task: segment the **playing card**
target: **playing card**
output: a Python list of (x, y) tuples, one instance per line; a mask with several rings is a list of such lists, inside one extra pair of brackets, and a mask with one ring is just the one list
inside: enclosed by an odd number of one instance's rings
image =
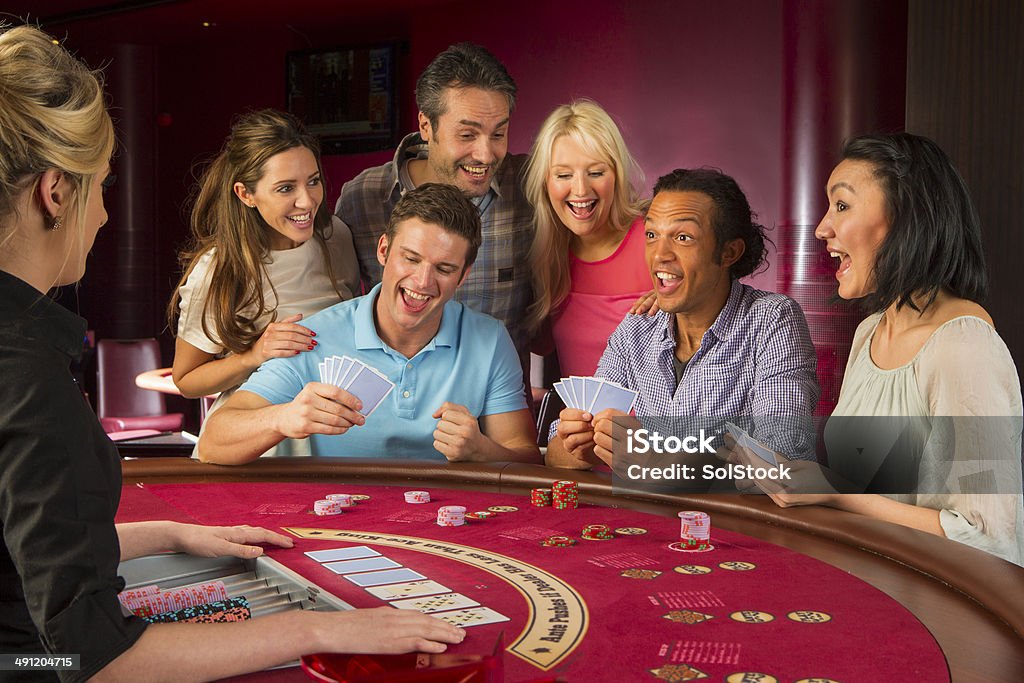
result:
[(326, 369), (326, 362), (319, 362), (318, 365), (319, 373), (320, 377), (320, 381), (324, 383), (329, 383), (329, 378)]
[(373, 557), (340, 561), (325, 563), (324, 567), (338, 574), (347, 574), (397, 568), (403, 566), (388, 558), (382, 556), (380, 557)]
[(609, 408), (617, 410), (627, 414), (631, 411), (639, 393), (609, 382), (600, 381), (597, 382), (589, 412), (595, 414)]
[(726, 429), (739, 445), (746, 448), (757, 455), (763, 460), (772, 465), (778, 465), (777, 460), (773, 451), (765, 447), (755, 440), (743, 429), (729, 422), (726, 422)]
[(317, 562), (324, 563), (345, 560), (358, 559), (376, 556), (380, 556), (380, 553), (366, 546), (355, 546), (342, 548), (305, 552), (304, 554)]
[(363, 407), (360, 412), (365, 416), (369, 416), (384, 399), (395, 385), (377, 372), (365, 365), (356, 372), (354, 368), (350, 373), (350, 378), (344, 388), (362, 401)]
[(563, 402), (566, 407), (572, 407), (571, 398), (566, 387), (564, 386), (562, 381), (553, 383), (553, 387), (556, 393)]
[(356, 361), (348, 356), (343, 356), (336, 370), (333, 382), (335, 385), (341, 387), (346, 382), (351, 369), (355, 365)]
[(478, 606), (479, 603), (459, 593), (448, 593), (443, 594), (393, 601), (391, 606), (401, 609), (411, 609), (426, 613), (431, 613)]
[(367, 588), (367, 592), (382, 600), (391, 600), (443, 593), (448, 593), (451, 589), (433, 580), (420, 580), (379, 587)]
[(337, 356), (331, 356), (324, 359), (324, 381), (328, 383), (333, 383), (333, 379), (338, 362)]
[(344, 578), (361, 587), (375, 586), (423, 579), (427, 579), (424, 575), (407, 568), (401, 568), (365, 573), (344, 575)]
[(577, 376), (571, 376), (570, 380), (576, 400), (576, 407), (582, 410), (586, 410), (588, 404), (586, 392), (586, 379), (588, 378)]
[(476, 607), (474, 608), (464, 609), (448, 612), (437, 613), (436, 616), (452, 624), (463, 628), (505, 621), (509, 621), (509, 618), (487, 607)]

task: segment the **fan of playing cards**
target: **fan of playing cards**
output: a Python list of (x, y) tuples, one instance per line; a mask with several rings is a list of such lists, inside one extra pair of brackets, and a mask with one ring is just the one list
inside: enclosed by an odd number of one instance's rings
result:
[(592, 377), (571, 376), (553, 384), (556, 393), (563, 401), (567, 407), (579, 409), (594, 414), (610, 408), (628, 414), (632, 409), (638, 393), (609, 380)]
[(364, 405), (359, 412), (365, 416), (369, 416), (391, 391), (394, 385), (384, 374), (360, 361), (346, 356), (331, 356), (318, 364), (321, 382), (337, 386), (356, 396)]

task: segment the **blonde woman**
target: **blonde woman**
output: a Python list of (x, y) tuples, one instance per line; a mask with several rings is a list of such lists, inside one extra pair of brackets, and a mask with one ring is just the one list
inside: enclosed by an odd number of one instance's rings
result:
[[(118, 561), (169, 550), (209, 557), (229, 555), (252, 559), (263, 552), (258, 544), (292, 545), (291, 539), (265, 529), (246, 527), (210, 527), (161, 521), (114, 525), (122, 485), (118, 455), (68, 371), (72, 358), (80, 352), (86, 322), (45, 295), (52, 287), (76, 283), (84, 274), (89, 250), (107, 218), (103, 199), (115, 137), (99, 79), (46, 34), (33, 27), (0, 27), (0, 87), (5, 99), (0, 111), (0, 378), (0, 524), (4, 530), (0, 556), (0, 651), (8, 654), (75, 653), (81, 666), (64, 680), (214, 680), (279, 665), (311, 652), (441, 652), (465, 633), (433, 617), (390, 608), (327, 613), (303, 611), (271, 615), (239, 624), (146, 624), (140, 617), (123, 617), (117, 597), (125, 582), (118, 575)], [(38, 673), (32, 680), (56, 680), (55, 674)]]
[(593, 375), (610, 335), (637, 300), (651, 290), (652, 284), (644, 257), (645, 243), (641, 207), (632, 179), (642, 177), (613, 119), (595, 102), (583, 99), (556, 108), (543, 124), (533, 146), (526, 176), (526, 194), (535, 208), (536, 236), (530, 253), (536, 300), (529, 311), (528, 324), (536, 334), (548, 320), (562, 375)]

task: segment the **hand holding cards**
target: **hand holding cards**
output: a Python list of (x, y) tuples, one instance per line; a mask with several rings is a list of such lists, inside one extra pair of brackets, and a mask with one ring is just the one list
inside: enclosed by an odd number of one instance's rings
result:
[(606, 409), (614, 409), (626, 414), (630, 413), (637, 397), (638, 393), (608, 380), (591, 377), (583, 377), (573, 376), (554, 383), (553, 387), (566, 406), (594, 414)]
[(362, 403), (361, 414), (368, 417), (392, 390), (394, 385), (388, 378), (376, 369), (348, 356), (331, 356), (318, 364), (321, 382), (333, 385), (344, 389), (359, 399)]
[(752, 438), (746, 431), (731, 423), (726, 422), (726, 430), (736, 441), (738, 445), (752, 452), (763, 460), (773, 465), (777, 465), (778, 463), (775, 453)]

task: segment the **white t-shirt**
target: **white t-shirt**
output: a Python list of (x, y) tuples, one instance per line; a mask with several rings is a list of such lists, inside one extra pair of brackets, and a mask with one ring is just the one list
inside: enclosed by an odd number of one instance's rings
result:
[[(338, 291), (342, 295), (340, 300), (328, 276), (319, 244), (314, 238), (293, 249), (269, 252), (263, 291), (266, 310), (257, 320), (257, 328), (270, 323), (271, 313), (276, 308), (276, 319), (280, 320), (299, 313), (308, 316), (341, 301), (352, 298), (359, 290), (359, 272), (350, 230), (342, 221), (333, 216), (333, 229), (327, 243)], [(213, 315), (206, 315), (210, 337), (203, 331), (202, 318), (214, 266), (215, 250), (211, 250), (202, 255), (184, 285), (180, 286), (180, 313), (177, 336), (200, 350), (217, 355), (228, 355), (216, 336)]]
[[(257, 319), (257, 328), (269, 324), (276, 306), (276, 321), (300, 313), (306, 317), (356, 295), (359, 291), (359, 271), (350, 230), (338, 217), (332, 217), (332, 228), (327, 244), (337, 290), (332, 285), (326, 269), (321, 247), (314, 238), (293, 249), (268, 252), (263, 292), (266, 310)], [(180, 298), (177, 336), (200, 350), (221, 357), (231, 354), (217, 339), (213, 315), (207, 314), (208, 335), (203, 331), (202, 319), (214, 266), (215, 248), (201, 256), (184, 284), (179, 289)], [(308, 455), (308, 443), (289, 439), (263, 455)], [(221, 392), (209, 412), (216, 411), (234, 392), (237, 387)]]

